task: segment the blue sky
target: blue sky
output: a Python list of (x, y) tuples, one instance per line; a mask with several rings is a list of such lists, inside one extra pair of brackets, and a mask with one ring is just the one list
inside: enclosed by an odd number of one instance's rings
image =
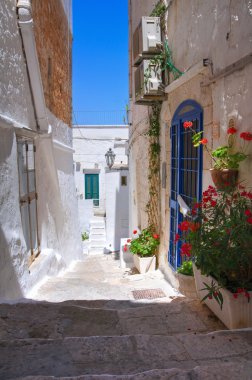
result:
[[(73, 109), (75, 117), (73, 115), (73, 123), (83, 124), (84, 123), (101, 124), (105, 123), (112, 124), (112, 119), (117, 119), (113, 122), (123, 124), (123, 112), (128, 101), (128, 17), (127, 0), (97, 0), (96, 2), (89, 0), (73, 0)], [(115, 112), (105, 113), (102, 111), (119, 111)], [(89, 111), (99, 111), (97, 113)]]

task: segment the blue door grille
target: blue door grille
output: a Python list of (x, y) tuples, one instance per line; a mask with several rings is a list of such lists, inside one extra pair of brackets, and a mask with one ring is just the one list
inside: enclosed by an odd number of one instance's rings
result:
[(171, 128), (171, 186), (170, 209), (170, 239), (168, 259), (171, 266), (176, 270), (181, 264), (181, 260), (180, 249), (181, 243), (174, 243), (176, 233), (178, 233), (178, 225), (185, 219), (179, 209), (177, 198), (179, 194), (191, 209), (194, 200), (201, 200), (202, 186), (202, 148), (194, 148), (192, 144), (192, 130), (183, 128), (183, 123), (189, 120), (193, 122), (192, 129), (196, 132), (201, 131), (203, 126), (203, 117), (201, 108), (195, 101), (186, 101), (179, 107), (174, 116)]

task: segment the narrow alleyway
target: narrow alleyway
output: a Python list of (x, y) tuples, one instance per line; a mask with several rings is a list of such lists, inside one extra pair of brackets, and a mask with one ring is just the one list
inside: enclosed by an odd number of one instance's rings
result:
[[(135, 274), (119, 268), (119, 262), (113, 255), (88, 256), (83, 262), (76, 262), (74, 266), (62, 275), (48, 280), (31, 295), (34, 301), (27, 301), (17, 304), (2, 304), (0, 308), (0, 379), (50, 379), (54, 378), (69, 379), (228, 379), (252, 379), (252, 330), (228, 331), (214, 316), (207, 307), (194, 300), (187, 299), (175, 291), (164, 279), (159, 271), (143, 275)], [(139, 290), (144, 290), (143, 299), (136, 300)], [(152, 294), (154, 289), (158, 298), (146, 299)]]

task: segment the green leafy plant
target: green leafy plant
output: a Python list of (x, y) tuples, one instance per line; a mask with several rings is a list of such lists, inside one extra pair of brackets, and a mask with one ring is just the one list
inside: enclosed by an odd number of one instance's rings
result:
[(81, 234), (82, 240), (83, 241), (90, 239), (89, 238), (89, 234), (85, 231)]
[(146, 134), (149, 138), (149, 171), (148, 175), (149, 187), (149, 200), (146, 205), (145, 210), (147, 213), (150, 224), (153, 223), (153, 219), (155, 220), (155, 216), (154, 219), (152, 214), (157, 212), (155, 206), (157, 199), (159, 196), (159, 189), (156, 183), (159, 183), (160, 167), (160, 151), (161, 149), (159, 141), (160, 131), (160, 119), (161, 105), (158, 101), (151, 106), (152, 111), (149, 117), (149, 128)]
[(179, 268), (178, 268), (177, 272), (184, 275), (189, 276), (193, 276), (193, 268), (192, 261), (190, 260), (186, 260), (186, 262), (185, 260)]
[(148, 226), (150, 227), (143, 229), (138, 235), (136, 229), (133, 233), (133, 239), (129, 242), (127, 243), (130, 243), (130, 248), (129, 246), (130, 251), (133, 255), (135, 254), (141, 257), (150, 257), (154, 255), (155, 255), (158, 245), (159, 247), (160, 242), (159, 235), (154, 232), (154, 230), (153, 226)]
[(200, 269), (202, 274), (207, 276), (210, 275), (217, 281), (208, 290), (208, 297), (216, 296), (221, 303), (221, 297), (216, 293), (223, 287), (232, 292), (235, 298), (242, 294), (249, 299), (250, 297), (249, 291), (252, 291), (252, 192), (246, 190), (241, 186), (231, 192), (217, 191), (214, 187), (210, 186), (203, 194), (202, 202), (193, 204), (192, 213), (193, 221), (184, 220), (179, 226), (179, 231), (176, 235), (175, 243), (179, 244), (181, 254), (193, 259), (197, 268)]
[(152, 17), (162, 17), (165, 13), (168, 8), (162, 1), (159, 1), (155, 6), (153, 10), (150, 15)]
[(223, 304), (223, 297), (221, 291), (220, 292), (221, 286), (219, 286), (212, 280), (210, 286), (204, 282), (203, 283), (205, 286), (206, 287), (200, 290), (206, 290), (207, 292), (206, 296), (203, 297), (202, 302), (206, 300), (208, 297), (208, 299), (212, 299), (214, 298), (219, 305), (222, 310)]
[(206, 138), (202, 138), (203, 131), (197, 132), (193, 129), (193, 121), (185, 121), (183, 125), (185, 129), (190, 129), (192, 133), (192, 138), (193, 146), (197, 148), (201, 145), (203, 145), (207, 151), (214, 162), (214, 168), (219, 170), (224, 169), (238, 169), (241, 162), (245, 160), (249, 156), (245, 153), (247, 146), (246, 141), (252, 141), (252, 133), (248, 132), (241, 132), (240, 137), (241, 143), (239, 151), (236, 151), (236, 146), (235, 142), (237, 129), (233, 127), (228, 128), (227, 131), (228, 138), (227, 145), (221, 146), (212, 151), (207, 147), (208, 140)]
[(151, 77), (151, 71), (158, 72), (159, 68), (162, 72), (166, 71), (172, 74), (174, 79), (174, 80), (178, 78), (182, 75), (183, 75), (183, 72), (181, 71), (174, 65), (172, 55), (171, 49), (169, 47), (168, 42), (166, 39), (162, 45), (161, 44), (161, 49), (160, 53), (156, 54), (152, 59), (150, 59), (148, 68), (145, 72), (144, 79), (144, 83), (147, 88), (148, 84), (149, 77), (150, 79)]

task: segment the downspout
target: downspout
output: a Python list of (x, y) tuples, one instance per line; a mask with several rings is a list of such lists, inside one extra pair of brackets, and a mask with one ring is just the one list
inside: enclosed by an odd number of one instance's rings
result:
[(18, 0), (17, 6), (18, 10), (18, 22), (21, 32), (25, 53), (30, 81), (31, 89), (34, 102), (35, 113), (38, 126), (41, 131), (48, 131), (48, 126), (49, 128), (47, 117), (46, 107), (43, 88), (39, 64), (37, 53), (35, 40), (33, 30), (33, 23), (31, 7), (31, 0)]

